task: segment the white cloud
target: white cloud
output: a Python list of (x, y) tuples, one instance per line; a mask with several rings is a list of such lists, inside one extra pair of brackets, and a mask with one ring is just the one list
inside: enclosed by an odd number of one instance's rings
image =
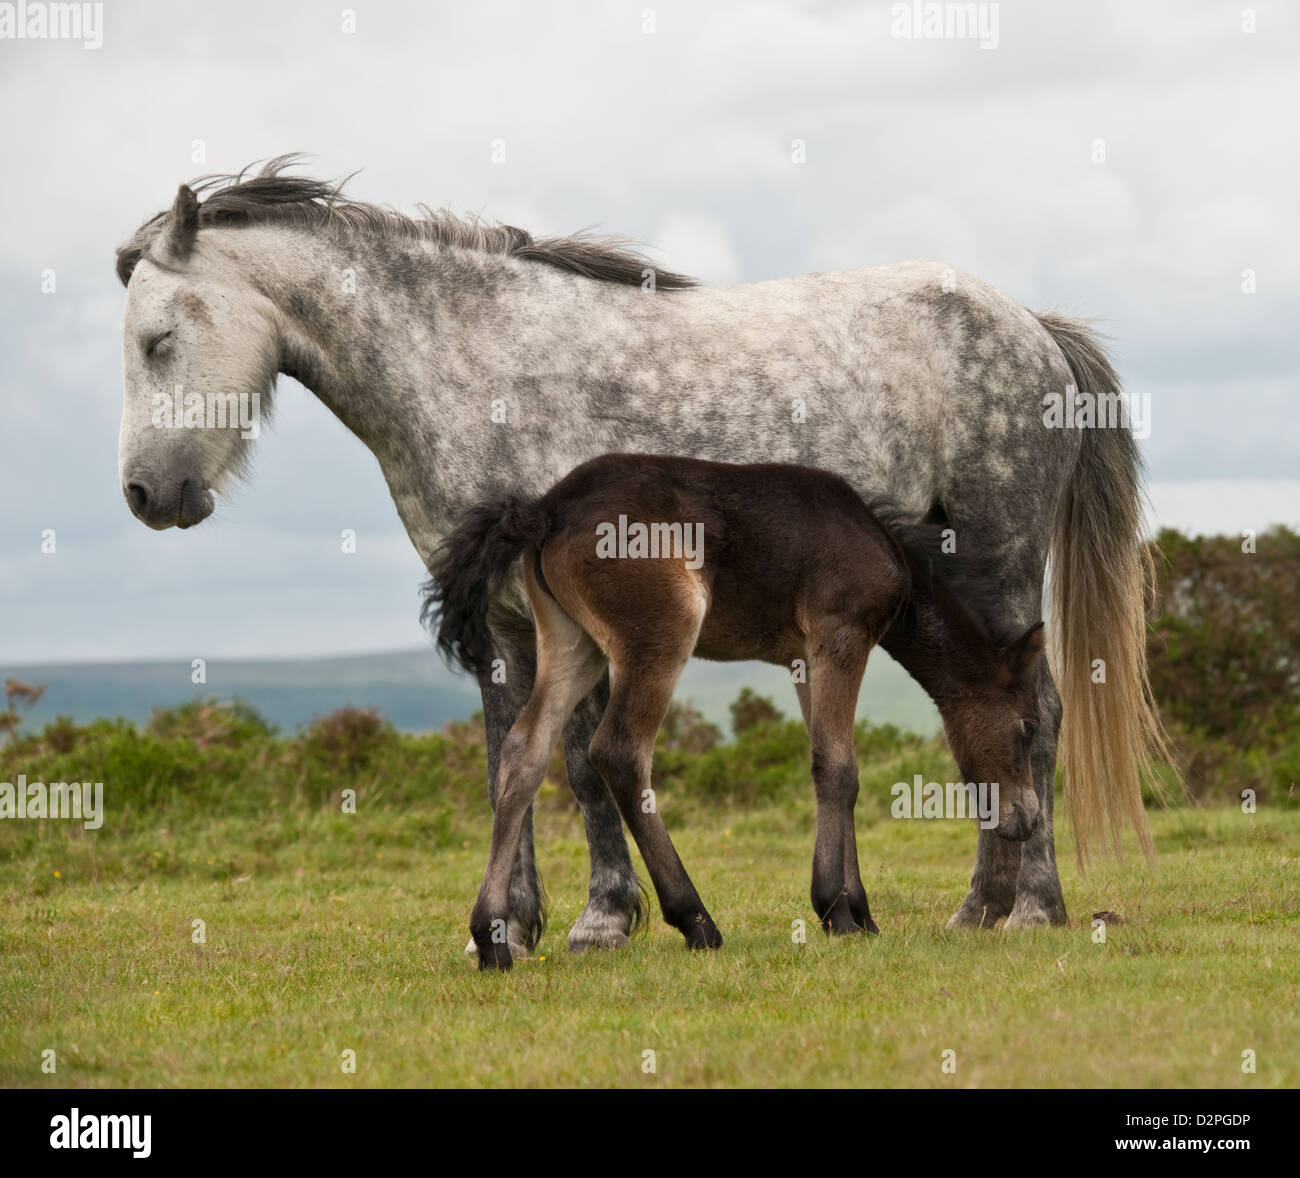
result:
[(1150, 485), (1151, 521), (1156, 528), (1169, 527), (1191, 534), (1240, 536), (1245, 528), (1260, 534), (1278, 523), (1300, 532), (1300, 478), (1287, 481), (1253, 481), (1231, 482), (1217, 480), (1171, 483), (1158, 482)]
[(691, 274), (712, 285), (725, 285), (737, 282), (741, 276), (741, 263), (734, 246), (729, 228), (721, 219), (705, 213), (684, 211), (670, 211), (662, 220), (654, 238), (658, 253), (663, 259), (668, 268)]
[[(240, 615), (239, 649), (364, 649), (412, 632), (418, 560), (396, 589), (387, 563), (341, 587), (335, 566), (315, 558), (317, 539), (360, 517), (368, 534), (404, 543), (386, 487), (370, 455), (306, 394), (287, 389), (274, 431), (260, 446), (252, 482), (198, 534), (153, 536), (129, 518), (116, 483), (120, 290), (112, 274), (112, 249), (195, 173), (229, 170), (286, 150), (313, 150), (326, 176), (360, 169), (355, 194), (410, 209), (418, 200), (508, 221), (544, 235), (593, 225), (646, 240), (665, 264), (717, 283), (931, 256), (958, 263), (1025, 303), (1102, 317), (1128, 388), (1152, 394), (1153, 432), (1146, 446), (1161, 512), (1189, 527), (1235, 531), (1294, 502), (1295, 482), (1260, 485), (1236, 480), (1300, 478), (1294, 337), (1300, 313), (1300, 239), (1293, 206), (1300, 175), (1290, 124), (1300, 101), (1291, 15), (1277, 0), (1257, 5), (1260, 33), (1242, 35), (1240, 11), (1208, 0), (1074, 5), (999, 4), (999, 46), (890, 38), (888, 4), (652, 2), (657, 31), (642, 32), (643, 5), (511, 2), (361, 6), (355, 35), (340, 31), (340, 9), (322, 3), (195, 6), (140, 0), (106, 7), (105, 45), (98, 52), (55, 41), (0, 44), (0, 104), (19, 114), (0, 125), (0, 415), (0, 544), (6, 609), (38, 620), (0, 642), (0, 654), (135, 649), (157, 653), (168, 634), (149, 627), (150, 588), (167, 587), (158, 616), (175, 629), (197, 614), (216, 645), (225, 608)], [(41, 528), (59, 527), (61, 565), (31, 564)], [(58, 270), (58, 295), (39, 293), (42, 269)], [(1183, 478), (1221, 481), (1214, 489), (1177, 492)], [(1240, 294), (1240, 271), (1257, 270), (1258, 294)], [(807, 142), (807, 163), (791, 161), (793, 139)], [(1090, 161), (1095, 138), (1106, 139), (1106, 163)], [(491, 162), (494, 138), (506, 140), (506, 163)], [(194, 140), (206, 143), (206, 163), (191, 161)]]

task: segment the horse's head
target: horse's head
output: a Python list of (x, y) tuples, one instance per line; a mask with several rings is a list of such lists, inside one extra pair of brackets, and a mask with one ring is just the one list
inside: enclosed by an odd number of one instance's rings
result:
[(217, 243), (220, 237), (209, 229), (200, 234), (200, 205), (192, 189), (182, 185), (171, 210), (148, 221), (119, 253), (118, 275), (128, 287), (123, 327), (124, 397), (119, 449), (119, 469), (123, 494), (136, 517), (153, 528), (192, 527), (213, 512), (213, 494), (240, 473), (248, 457), (248, 443), (258, 435), (279, 364), (275, 308)]
[(966, 782), (998, 783), (992, 796), (997, 806), (995, 833), (1015, 842), (1029, 838), (1039, 826), (1041, 814), (1029, 751), (1040, 720), (1039, 695), (1045, 633), (1040, 621), (1011, 643), (998, 649), (990, 646), (984, 656), (966, 663), (963, 691), (939, 702), (951, 750)]

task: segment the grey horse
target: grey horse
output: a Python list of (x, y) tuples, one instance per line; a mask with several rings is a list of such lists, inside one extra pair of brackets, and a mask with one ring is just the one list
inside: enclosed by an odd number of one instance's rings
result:
[[(117, 252), (117, 272), (126, 289), (120, 479), (130, 510), (151, 528), (193, 527), (213, 511), (214, 497), (243, 472), (279, 372), (303, 382), (377, 457), (408, 535), (426, 563), (467, 507), (506, 492), (535, 497), (580, 462), (612, 450), (811, 465), (839, 473), (865, 496), (888, 496), (915, 520), (943, 524), (979, 580), (970, 593), (992, 635), (1017, 635), (1042, 615), (1046, 564), (1051, 554), (1053, 676), (1043, 664), (1040, 724), (1030, 753), (1044, 821), (1024, 844), (981, 831), (970, 890), (949, 925), (1019, 927), (1067, 921), (1053, 846), (1052, 803), (1058, 741), (1079, 856), (1131, 823), (1150, 852), (1139, 778), (1164, 747), (1147, 688), (1143, 605), (1151, 564), (1141, 537), (1141, 463), (1114, 371), (1090, 329), (1061, 315), (1032, 313), (980, 280), (935, 262), (914, 262), (711, 289), (659, 269), (617, 238), (545, 238), (424, 209), (416, 218), (347, 198), (337, 185), (289, 173), (294, 157), (279, 157), (259, 170), (182, 184), (171, 207), (146, 221)], [(632, 866), (618, 811), (587, 753), (609, 691), (606, 680), (576, 710), (562, 738), (570, 783), (582, 810), (592, 863), (587, 904), (567, 938), (570, 950), (621, 946), (644, 915), (644, 894)], [(491, 609), (497, 660), (481, 677), (493, 799), (502, 741), (529, 695), (534, 669), (534, 640), (520, 585), (508, 585)], [(518, 957), (535, 946), (545, 923), (529, 813), (510, 885), (508, 937)]]

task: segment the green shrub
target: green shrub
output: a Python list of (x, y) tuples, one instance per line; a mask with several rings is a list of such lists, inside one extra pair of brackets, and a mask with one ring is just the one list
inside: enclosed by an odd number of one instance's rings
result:
[(340, 770), (353, 776), (371, 767), (383, 753), (393, 748), (397, 741), (396, 730), (373, 708), (343, 707), (316, 719), (295, 741), (295, 747), (306, 764)]

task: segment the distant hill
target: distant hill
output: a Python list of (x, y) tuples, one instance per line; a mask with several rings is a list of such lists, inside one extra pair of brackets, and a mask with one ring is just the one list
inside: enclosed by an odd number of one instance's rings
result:
[[(0, 677), (46, 687), (45, 693), (28, 718), (28, 727), (39, 727), (63, 713), (81, 722), (103, 717), (125, 717), (138, 723), (147, 722), (154, 708), (205, 697), (245, 699), (272, 723), (288, 733), (309, 723), (314, 717), (345, 705), (374, 707), (404, 731), (438, 729), (451, 720), (466, 718), (480, 707), (476, 685), (468, 677), (452, 675), (432, 650), (416, 650), (369, 655), (266, 660), (208, 660), (205, 684), (193, 684), (188, 660), (139, 662), (0, 666)], [(799, 710), (788, 676), (778, 668), (755, 663), (727, 664), (692, 661), (676, 693), (729, 733), (729, 705), (744, 685), (771, 697), (782, 710), (795, 716)], [(859, 716), (927, 733), (938, 730), (938, 716), (929, 700), (899, 666), (880, 651), (873, 653), (860, 702)]]

